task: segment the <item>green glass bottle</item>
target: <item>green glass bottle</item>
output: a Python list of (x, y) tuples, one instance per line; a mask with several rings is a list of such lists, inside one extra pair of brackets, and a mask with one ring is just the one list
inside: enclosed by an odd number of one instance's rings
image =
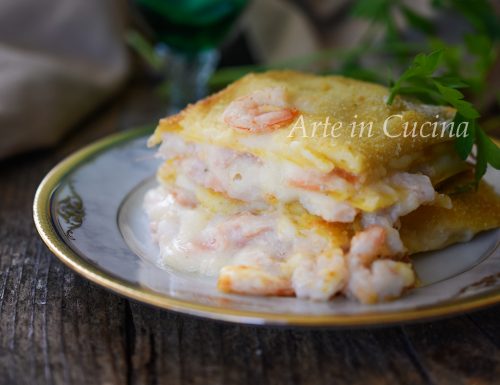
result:
[(187, 52), (196, 52), (215, 48), (222, 42), (231, 26), (246, 4), (248, 0), (134, 0), (137, 6), (153, 30), (158, 40), (177, 50)]
[(134, 0), (138, 9), (155, 34), (157, 53), (165, 58), (165, 75), (170, 91), (170, 99), (168, 112), (173, 113), (183, 108), (187, 104), (207, 95), (207, 83), (217, 64), (219, 56), (217, 48), (222, 42), (230, 29), (246, 5), (247, 0)]

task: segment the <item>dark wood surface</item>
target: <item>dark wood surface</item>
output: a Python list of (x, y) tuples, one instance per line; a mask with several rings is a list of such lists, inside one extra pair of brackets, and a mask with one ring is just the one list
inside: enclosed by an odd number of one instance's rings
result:
[(364, 384), (500, 384), (500, 306), (440, 321), (368, 330), (316, 330), (256, 327), (219, 323), (160, 310), (125, 299), (88, 282), (61, 264), (48, 250), (37, 235), (32, 218), (32, 203), (35, 190), (42, 177), (61, 159), (83, 145), (110, 133), (153, 121), (162, 114), (162, 105), (148, 87), (129, 86), (117, 98), (81, 124), (56, 149), (41, 151), (0, 162), (0, 384), (264, 384)]

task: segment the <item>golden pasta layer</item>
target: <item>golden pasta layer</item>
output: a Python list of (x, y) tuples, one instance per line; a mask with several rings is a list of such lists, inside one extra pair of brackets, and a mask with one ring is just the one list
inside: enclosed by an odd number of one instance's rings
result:
[[(430, 106), (414, 103), (397, 98), (392, 106), (385, 105), (388, 89), (382, 86), (338, 76), (318, 76), (290, 71), (272, 71), (260, 74), (250, 74), (221, 91), (187, 108), (179, 114), (162, 120), (150, 142), (151, 146), (160, 143), (164, 132), (176, 132), (188, 141), (208, 143), (250, 153), (260, 157), (287, 159), (304, 167), (315, 168), (325, 173), (337, 167), (354, 174), (374, 176), (386, 173), (387, 169), (398, 168), (398, 161), (405, 165), (409, 158), (416, 157), (428, 147), (450, 140), (449, 135), (430, 136), (434, 128), (429, 123), (442, 123), (453, 119), (455, 111), (451, 108)], [(275, 105), (292, 110), (294, 118), (280, 124), (279, 129), (256, 133), (243, 129), (238, 130), (227, 124), (222, 117), (226, 109), (233, 101), (257, 92), (256, 98), (271, 106)], [(423, 135), (403, 136), (404, 123), (422, 128)], [(367, 127), (361, 133), (360, 122), (373, 123), (370, 138)], [(328, 120), (330, 128), (325, 130), (327, 135), (332, 133), (331, 127), (336, 126), (334, 133), (337, 137), (325, 137), (324, 123)], [(272, 97), (261, 96), (262, 90), (277, 94)], [(352, 123), (358, 123), (353, 132)], [(301, 128), (303, 119), (305, 131)], [(387, 127), (384, 132), (384, 121)]]

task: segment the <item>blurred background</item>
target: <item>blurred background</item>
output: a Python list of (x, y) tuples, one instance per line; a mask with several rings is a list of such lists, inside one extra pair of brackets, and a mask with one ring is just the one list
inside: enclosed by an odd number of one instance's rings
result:
[(0, 159), (42, 148), (50, 148), (65, 141), (72, 131), (85, 129), (85, 122), (133, 89), (140, 93), (131, 109), (138, 112), (135, 117), (127, 117), (127, 126), (149, 124), (222, 87), (251, 71), (262, 71), (274, 68), (288, 68), (324, 73), (335, 73), (389, 85), (409, 64), (417, 53), (443, 49), (443, 71), (467, 83), (465, 94), (482, 113), (482, 128), (493, 133), (500, 133), (500, 66), (498, 40), (500, 36), (500, 1), (473, 0), (129, 0), (18, 0), (0, 1)]

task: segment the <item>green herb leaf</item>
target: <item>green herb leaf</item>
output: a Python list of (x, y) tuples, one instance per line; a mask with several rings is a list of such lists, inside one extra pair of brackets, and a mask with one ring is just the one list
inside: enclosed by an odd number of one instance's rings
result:
[(487, 138), (486, 134), (480, 129), (476, 131), (476, 143), (477, 151), (475, 171), (475, 180), (477, 185), (486, 172), (488, 161), (487, 146), (487, 142), (488, 136)]
[(475, 121), (469, 122), (459, 113), (456, 113), (455, 117), (454, 122), (455, 127), (465, 122), (468, 123), (468, 129), (466, 135), (464, 136), (457, 137), (455, 143), (455, 148), (460, 158), (464, 160), (468, 157), (472, 150), (475, 139), (476, 132), (475, 127)]
[(500, 169), (500, 149), (484, 131), (485, 130), (479, 130), (477, 135), (481, 136), (480, 137), (481, 144), (483, 147), (483, 152), (486, 153), (486, 158), (489, 164), (496, 169)]
[(500, 149), (476, 123), (480, 115), (476, 108), (464, 99), (464, 94), (457, 89), (467, 85), (460, 78), (437, 74), (444, 58), (443, 51), (439, 50), (427, 55), (423, 54), (417, 55), (407, 70), (391, 86), (387, 104), (392, 104), (396, 95), (411, 94), (425, 100), (431, 100), (435, 103), (451, 105), (457, 110), (454, 121), (455, 130), (461, 122), (467, 124), (466, 136), (457, 136), (455, 143), (456, 150), (460, 157), (465, 160), (471, 153), (474, 143), (476, 144), (476, 154), (475, 177), (477, 185), (485, 173), (488, 164), (500, 170)]

